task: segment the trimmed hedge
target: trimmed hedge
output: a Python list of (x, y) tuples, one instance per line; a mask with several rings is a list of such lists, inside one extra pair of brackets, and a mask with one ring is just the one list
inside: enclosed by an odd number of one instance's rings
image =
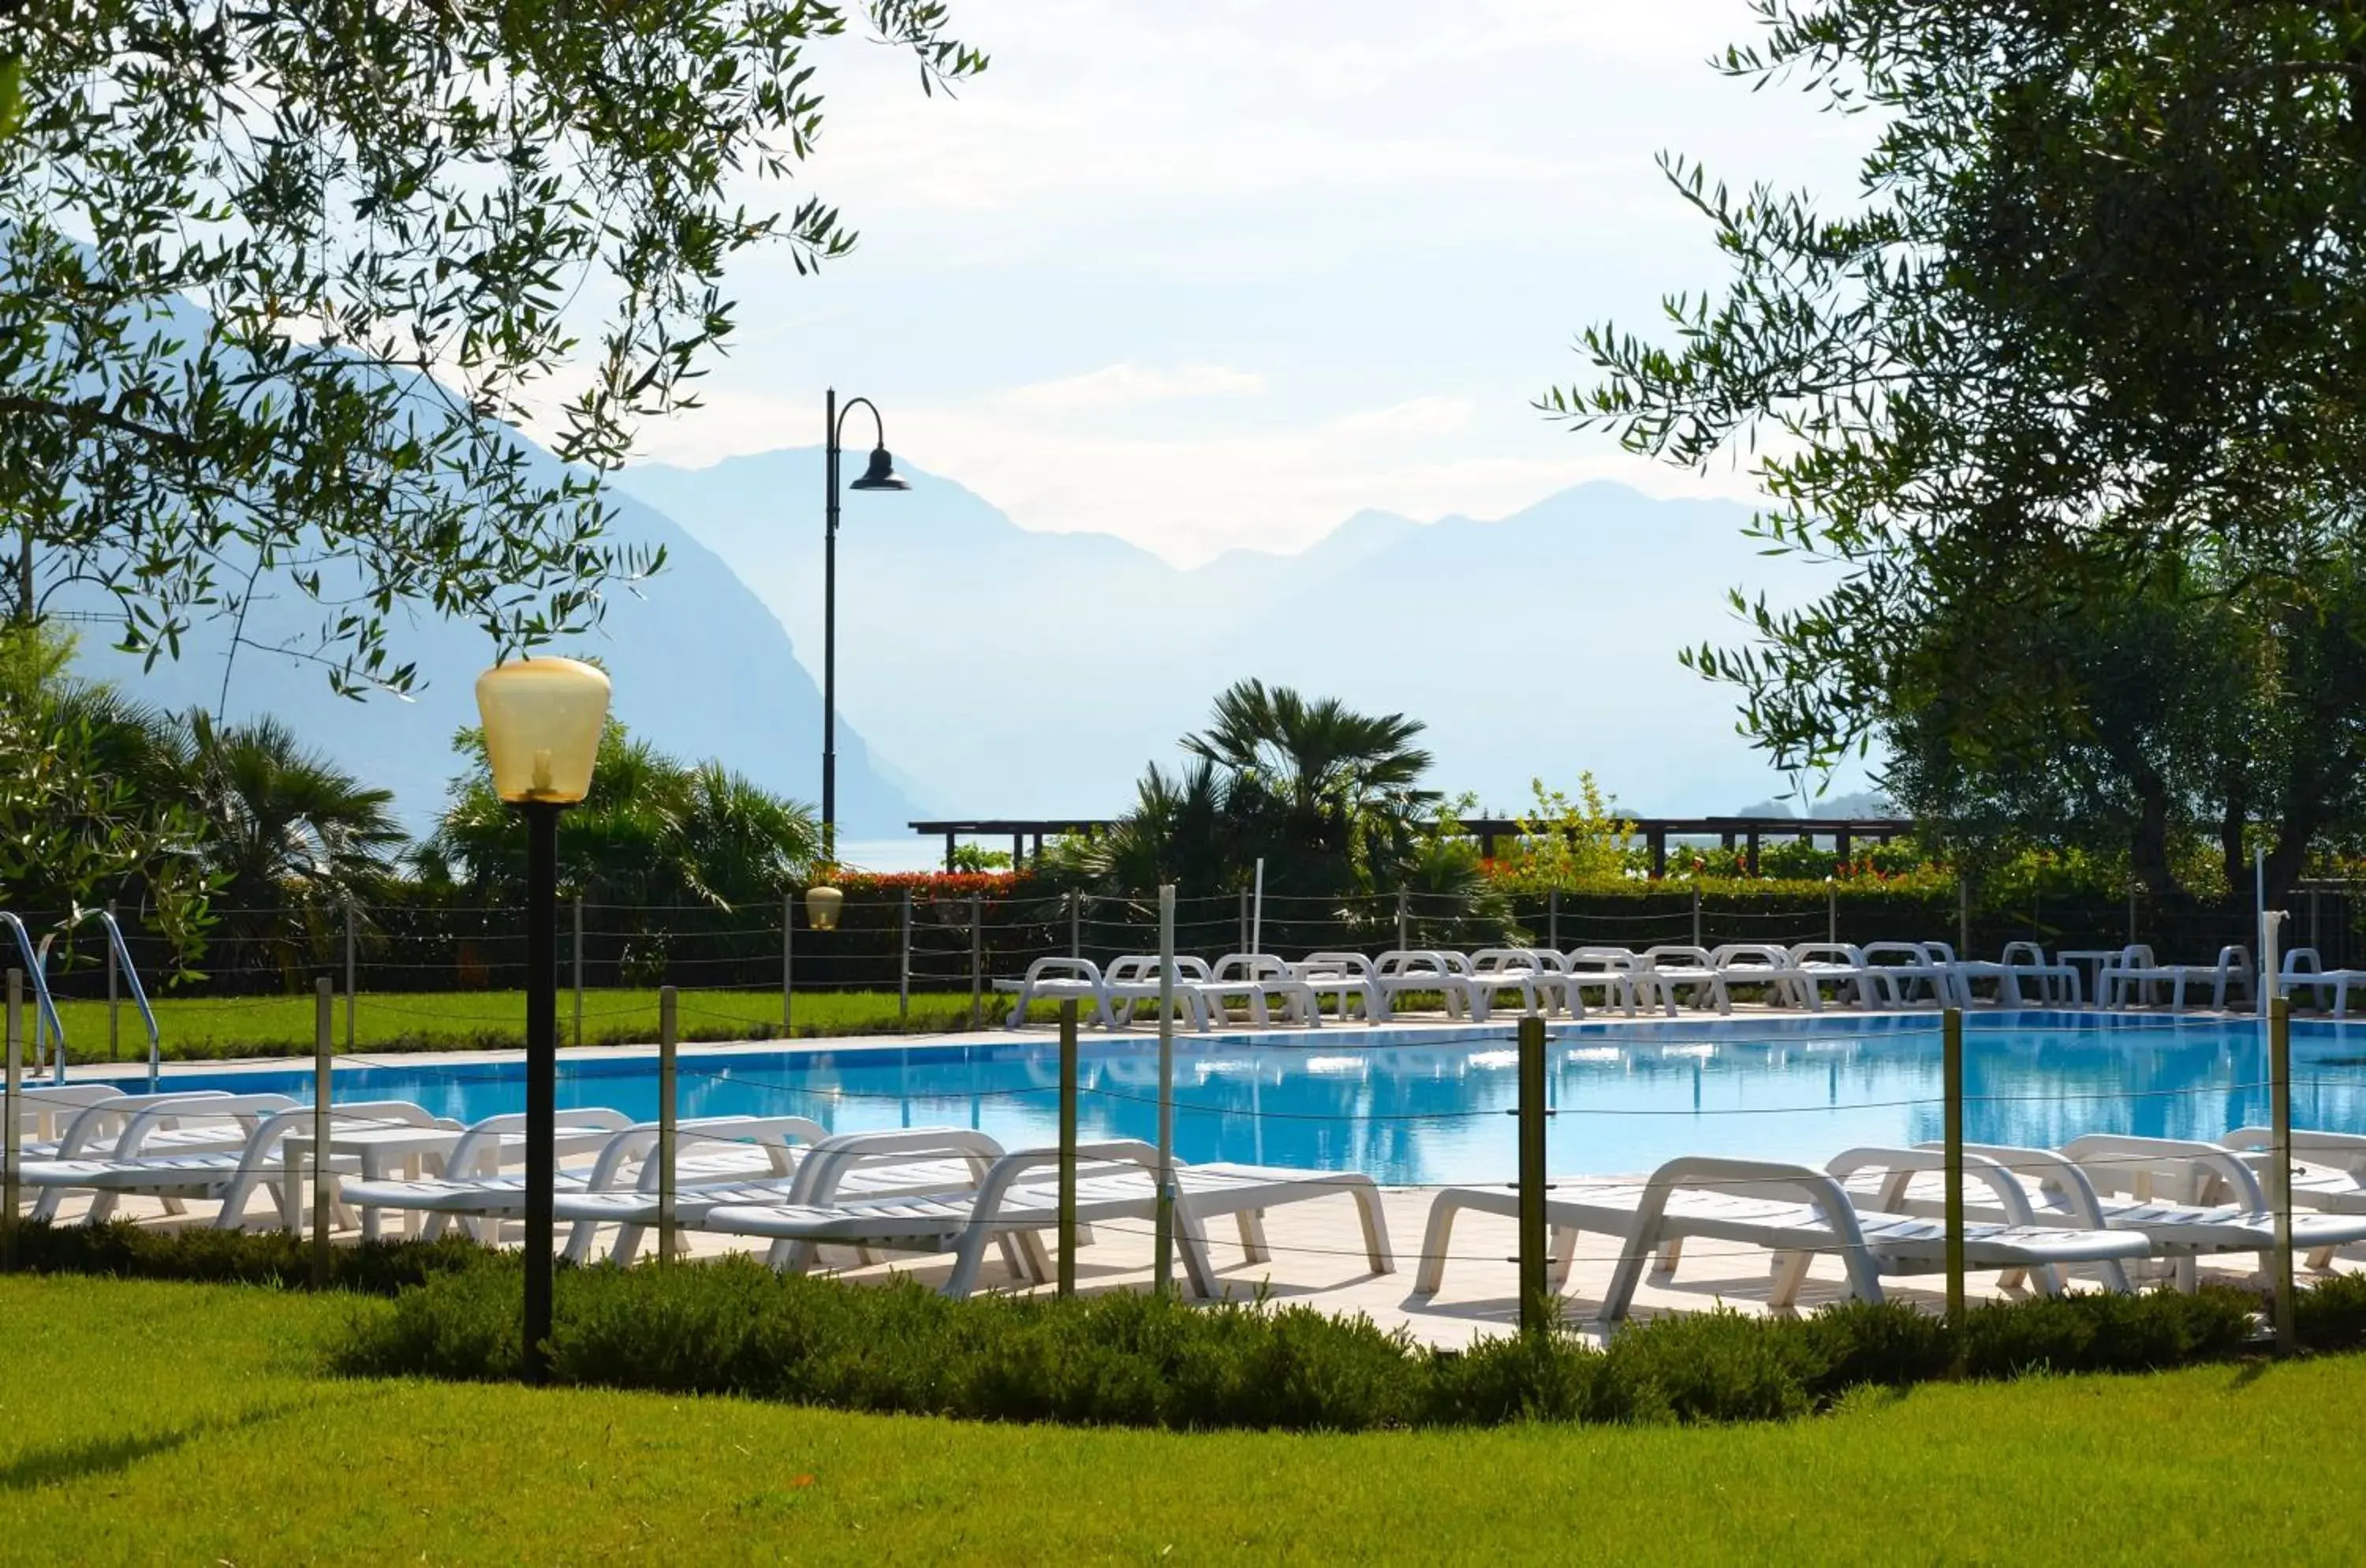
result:
[[(1081, 1299), (986, 1296), (957, 1303), (910, 1281), (868, 1286), (777, 1275), (749, 1258), (672, 1267), (569, 1270), (560, 1275), (550, 1363), (557, 1382), (759, 1398), (864, 1411), (1189, 1429), (1240, 1427), (1342, 1430), (1515, 1421), (1713, 1422), (1791, 1418), (1828, 1408), (1851, 1388), (1949, 1378), (2154, 1370), (2238, 1355), (2252, 1340), (2259, 1299), (2229, 1289), (1984, 1304), (1970, 1311), (1960, 1350), (1941, 1321), (1907, 1303), (1837, 1305), (1796, 1319), (1763, 1319), (1723, 1310), (1629, 1325), (1599, 1350), (1569, 1335), (1481, 1341), (1461, 1351), (1436, 1350), (1358, 1319), (1265, 1303), (1192, 1306), (1126, 1292)], [(402, 1292), (391, 1312), (358, 1314), (334, 1364), (347, 1373), (505, 1381), (519, 1373), (520, 1345), (516, 1264), (503, 1258)], [(2352, 1313), (2366, 1330), (2366, 1293)]]
[[(283, 1231), (225, 1231), (204, 1227), (164, 1232), (119, 1220), (103, 1225), (19, 1224), (15, 1243), (18, 1267), (32, 1272), (94, 1274), (132, 1279), (269, 1285), (287, 1289), (310, 1289), (314, 1255), (310, 1241)], [(334, 1246), (330, 1250), (330, 1288), (389, 1297), (437, 1276), (484, 1266), (498, 1255), (466, 1236), (456, 1234), (433, 1242), (407, 1239)]]
[[(1478, 1341), (1463, 1351), (1431, 1349), (1361, 1319), (1263, 1303), (1192, 1306), (1126, 1292), (1077, 1299), (986, 1296), (953, 1303), (912, 1281), (867, 1286), (773, 1273), (750, 1258), (678, 1265), (559, 1269), (551, 1361), (558, 1383), (750, 1397), (854, 1410), (1186, 1429), (1234, 1427), (1342, 1430), (1541, 1421), (1722, 1422), (1794, 1418), (1831, 1408), (1854, 1389), (1949, 1379), (2153, 1371), (2244, 1355), (2253, 1345), (2259, 1297), (2237, 1289), (2079, 1295), (1973, 1306), (1958, 1341), (1939, 1319), (1907, 1303), (1842, 1303), (1793, 1318), (1752, 1318), (1727, 1309), (1628, 1325), (1599, 1350), (1569, 1335)], [(333, 1248), (332, 1287), (392, 1302), (355, 1310), (330, 1356), (340, 1372), (486, 1381), (515, 1379), (521, 1363), (518, 1256), (454, 1237)], [(104, 1227), (20, 1225), (19, 1266), (43, 1271), (309, 1288), (310, 1248), (283, 1233), (156, 1232), (120, 1223)], [(2300, 1339), (2314, 1351), (2366, 1349), (2366, 1276), (2343, 1274), (2302, 1291), (2295, 1305)]]

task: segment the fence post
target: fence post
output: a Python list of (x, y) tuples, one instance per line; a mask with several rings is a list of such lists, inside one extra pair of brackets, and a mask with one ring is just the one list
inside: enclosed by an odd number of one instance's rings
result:
[(1828, 902), (1828, 943), (1834, 945), (1838, 944), (1837, 925), (1837, 886), (1834, 880), (1827, 878)]
[(1176, 887), (1170, 884), (1159, 887), (1159, 925), (1160, 934), (1157, 1157), (1157, 1170), (1154, 1240), (1154, 1292), (1160, 1296), (1171, 1296), (1176, 1191), (1172, 1160), (1173, 1133), (1173, 1030)]
[[(356, 1049), (355, 1013), (355, 991), (357, 980), (355, 913), (352, 900), (348, 897), (344, 906), (344, 1046), (349, 1055)], [(112, 1040), (110, 1045), (110, 1061), (112, 1057)]]
[(1401, 886), (1397, 895), (1396, 922), (1397, 928), (1397, 947), (1400, 952), (1408, 951), (1410, 946), (1409, 929), (1409, 891)]
[(1081, 960), (1081, 893), (1072, 890), (1068, 896), (1070, 919), (1071, 951), (1070, 957)]
[(1072, 998), (1061, 1001), (1059, 1020), (1059, 1131), (1057, 1269), (1057, 1294), (1064, 1299), (1074, 1296), (1076, 1287), (1077, 1102), (1078, 1099), (1078, 1003)]
[(330, 1280), (331, 1179), (332, 1166), (330, 1145), (331, 1107), (332, 1097), (332, 1057), (333, 1021), (333, 983), (328, 976), (320, 976), (316, 983), (316, 1045), (311, 1151), (313, 1164), (311, 1276), (315, 1289), (326, 1289)]
[(2271, 1183), (2268, 1193), (2274, 1207), (2275, 1234), (2273, 1294), (2274, 1326), (2277, 1354), (2286, 1357), (2297, 1351), (2292, 1227), (2293, 1213), (2289, 1000), (2279, 993), (2270, 1001), (2270, 1041), (2272, 1146)]
[(13, 1272), (17, 1263), (17, 1251), (21, 1136), (19, 1099), (22, 1065), (22, 1019), (24, 971), (13, 967), (6, 973), (5, 1092), (0, 1092), (0, 1116), (5, 1116), (4, 1143), (0, 1143), (0, 1225), (5, 1225), (5, 1247), (0, 1247), (0, 1265)]
[(1533, 1013), (1521, 1017), (1517, 1028), (1517, 1108), (1518, 1261), (1521, 1329), (1524, 1334), (1540, 1334), (1551, 1325), (1548, 1309), (1546, 1197), (1545, 1028), (1542, 1018)]
[(983, 893), (975, 890), (972, 895), (971, 925), (971, 1029), (982, 1029), (982, 942)]
[(908, 1025), (908, 1017), (911, 967), (911, 952), (913, 901), (911, 888), (907, 886), (902, 891), (900, 906), (899, 1013), (899, 1029)]
[(1559, 932), (1559, 891), (1555, 889), (1548, 892), (1548, 948), (1559, 953), (1560, 946)]
[(794, 920), (794, 894), (783, 895), (783, 919), (782, 954), (783, 967), (783, 1038), (793, 1038), (793, 934)]
[(1239, 894), (1238, 942), (1236, 951), (1245, 953), (1251, 951), (1250, 920), (1250, 893), (1244, 887)]
[(572, 899), (572, 919), (573, 1045), (580, 1049), (583, 1044), (584, 938), (582, 898), (579, 893)]
[(1696, 886), (1692, 891), (1692, 945), (1696, 948), (1704, 947), (1703, 935), (1702, 902), (1700, 889)]
[(1948, 1324), (1956, 1335), (1962, 1332), (1966, 1314), (1964, 1232), (1964, 1122), (1963, 1011), (1951, 1006), (1943, 1012), (1943, 1043), (1945, 1257)]
[(668, 1265), (673, 1260), (677, 1243), (676, 1203), (677, 1156), (677, 1071), (678, 1007), (676, 987), (661, 986), (659, 995), (659, 1194), (658, 1259)]

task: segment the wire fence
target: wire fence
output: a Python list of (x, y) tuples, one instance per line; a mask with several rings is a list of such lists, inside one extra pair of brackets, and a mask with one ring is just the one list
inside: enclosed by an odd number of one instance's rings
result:
[[(2253, 943), (2256, 919), (2247, 908), (2155, 911), (2139, 900), (2063, 899), (2003, 908), (1919, 894), (1706, 895), (1681, 890), (1621, 895), (1515, 894), (1482, 919), (1467, 897), (1409, 891), (1336, 897), (1234, 893), (1177, 897), (1176, 951), (1211, 961), (1229, 953), (1378, 953), (1396, 948), (1577, 947), (1949, 941), (1965, 955), (1997, 953), (2009, 941), (2036, 941), (2051, 950), (2101, 952), (2146, 942), (2164, 962), (2208, 962), (2223, 945)], [(849, 892), (832, 930), (817, 930), (799, 899), (731, 908), (567, 902), (559, 908), (558, 983), (581, 991), (648, 990), (664, 984), (703, 992), (928, 994), (985, 992), (1041, 957), (1076, 956), (1104, 964), (1117, 956), (1157, 951), (1159, 931), (1155, 900), (1028, 889), (942, 897), (923, 891)], [(130, 955), (152, 991), (233, 1001), (307, 995), (318, 975), (372, 996), (520, 991), (526, 983), (524, 914), (519, 908), (219, 908), (197, 979), (158, 986), (174, 963), (168, 944), (131, 909), (118, 913)], [(2316, 947), (2330, 969), (2366, 953), (2351, 932), (2359, 913), (2347, 888), (2318, 887), (2297, 895), (2288, 942)], [(107, 996), (107, 953), (95, 927), (62, 936), (47, 966), (56, 996), (86, 999)], [(62, 922), (34, 911), (25, 918), (37, 933)]]

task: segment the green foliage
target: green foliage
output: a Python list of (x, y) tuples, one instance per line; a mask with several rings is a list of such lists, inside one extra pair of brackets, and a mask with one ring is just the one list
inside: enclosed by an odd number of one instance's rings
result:
[[(1749, 728), (1784, 767), (1820, 767), (1880, 741), (1896, 758), (1889, 788), (1969, 857), (2029, 842), (2126, 855), (2159, 903), (2180, 903), (2240, 881), (2248, 820), (2270, 823), (2270, 897), (2297, 875), (2314, 842), (2366, 817), (2366, 715), (2357, 705), (2366, 627), (2366, 361), (2348, 350), (2366, 316), (2366, 213), (2355, 197), (2366, 162), (2366, 20), (2349, 8), (2291, 1), (2003, 7), (1971, 0), (1759, 0), (1760, 41), (1727, 52), (1720, 68), (1756, 85), (1784, 81), (1879, 125), (1856, 197), (1841, 209), (1763, 187), (1730, 192), (1680, 158), (1663, 164), (1679, 197), (1707, 219), (1734, 273), (1723, 294), (1670, 299), (1665, 346), (1606, 325), (1584, 334), (1597, 386), (1547, 394), (1548, 413), (1615, 431), (1630, 448), (1692, 468), (1742, 450), (1768, 501), (1754, 528), (1769, 549), (1835, 562), (1838, 586), (1796, 612), (1735, 599), (1756, 636), (1741, 650), (1693, 649), (1688, 661), (1741, 690)], [(2215, 870), (2183, 867), (2174, 846), (2198, 835), (2217, 849)]]
[(999, 872), (1008, 873), (1013, 869), (1012, 854), (1009, 851), (992, 850), (974, 843), (963, 842), (955, 845), (950, 870), (958, 874), (978, 874)]
[[(18, 1266), (35, 1272), (103, 1275), (117, 1278), (265, 1285), (292, 1289), (310, 1288), (313, 1252), (310, 1241), (285, 1231), (223, 1231), (203, 1226), (167, 1231), (119, 1221), (96, 1226), (26, 1222), (17, 1231)], [(434, 1242), (406, 1239), (332, 1247), (330, 1289), (389, 1296), (422, 1284), (433, 1277), (482, 1267), (487, 1249), (457, 1234)]]
[[(558, 819), (560, 878), (568, 890), (597, 903), (623, 906), (702, 905), (720, 909), (779, 899), (800, 882), (819, 849), (818, 828), (810, 808), (772, 795), (717, 762), (684, 763), (611, 723), (603, 730), (589, 795)], [(417, 858), (428, 882), (458, 882), (474, 898), (513, 902), (523, 897), (525, 844), (514, 813), (492, 792), (479, 730), (457, 734), (454, 745), (469, 766), (452, 782), (445, 815)], [(648, 977), (662, 976), (661, 953)]]
[(69, 932), (84, 913), (127, 882), (143, 890), (150, 918), (185, 968), (196, 960), (209, 922), (208, 897), (218, 881), (199, 846), (210, 825), (174, 786), (182, 775), (167, 724), (152, 711), (126, 703), (110, 689), (69, 681), (62, 673), (73, 644), (37, 626), (0, 628), (0, 887), (19, 909), (62, 911)]
[[(611, 547), (597, 474), (624, 460), (638, 420), (695, 406), (693, 386), (734, 328), (721, 277), (743, 251), (781, 241), (800, 274), (851, 249), (854, 237), (818, 197), (782, 212), (741, 206), (758, 186), (789, 180), (814, 149), (823, 117), (811, 46), (845, 29), (848, 7), (791, 0), (625, 0), (592, 7), (533, 0), (386, 9), (336, 0), (196, 9), (161, 0), (63, 0), (11, 18), (13, 130), (0, 140), (0, 515), (28, 530), (55, 577), (96, 582), (115, 599), (126, 649), (170, 658), (200, 619), (239, 619), (260, 573), (273, 572), (321, 608), (319, 634), (287, 653), (319, 661), (341, 690), (412, 683), (389, 630), (409, 609), (476, 620), (503, 647), (530, 646), (597, 621), (605, 585), (658, 569), (656, 555)], [(982, 70), (985, 57), (952, 39), (938, 0), (870, 0), (862, 8), (880, 39), (913, 57), (928, 88)], [(513, 431), (547, 429), (564, 468), (538, 461)]]
[[(2257, 1299), (2226, 1289), (1986, 1303), (1970, 1312), (1960, 1348), (1941, 1321), (1906, 1303), (1838, 1305), (1798, 1318), (1750, 1318), (1727, 1309), (1628, 1325), (1598, 1350), (1565, 1335), (1481, 1340), (1463, 1352), (1433, 1351), (1359, 1319), (1261, 1303), (1193, 1306), (1127, 1292), (1077, 1299), (986, 1296), (952, 1303), (909, 1280), (872, 1287), (774, 1274), (749, 1259), (562, 1272), (551, 1357), (561, 1382), (755, 1397), (859, 1410), (1197, 1429), (1235, 1427), (1346, 1430), (1524, 1420), (1727, 1422), (1788, 1419), (1827, 1408), (1867, 1382), (1899, 1387), (1962, 1373), (1977, 1377), (2157, 1369), (2236, 1355), (2249, 1342)], [(516, 1376), (520, 1351), (514, 1262), (504, 1255), (403, 1292), (390, 1314), (358, 1319), (336, 1362), (350, 1373), (497, 1380)]]
[(1634, 824), (1617, 818), (1592, 773), (1582, 772), (1576, 797), (1546, 787), (1541, 779), (1532, 779), (1533, 809), (1518, 818), (1519, 835), (1501, 863), (1489, 868), (1493, 878), (1515, 890), (1572, 889), (1623, 881), (1635, 867)]
[(1421, 784), (1432, 759), (1414, 743), (1425, 726), (1403, 715), (1363, 716), (1330, 700), (1248, 679), (1219, 694), (1208, 729), (1182, 739), (1190, 761), (1172, 774), (1153, 763), (1140, 783), (1136, 806), (1097, 840), (1065, 841), (1044, 859), (1048, 878), (1123, 897), (1144, 897), (1167, 882), (1196, 897), (1248, 887), (1257, 861), (1264, 861), (1268, 936), (1274, 948), (1300, 944), (1290, 933), (1293, 915), (1313, 926), (1351, 918), (1349, 901), (1408, 888), (1443, 897), (1446, 921), (1502, 929), (1502, 910), (1488, 899), (1475, 848), (1451, 836), (1452, 819), (1439, 795)]

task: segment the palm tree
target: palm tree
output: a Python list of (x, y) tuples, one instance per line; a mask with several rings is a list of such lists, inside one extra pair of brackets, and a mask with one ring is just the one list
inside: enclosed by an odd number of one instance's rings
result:
[(1432, 758), (1413, 743), (1425, 727), (1402, 714), (1361, 715), (1333, 698), (1308, 700), (1294, 690), (1249, 679), (1219, 694), (1207, 729), (1182, 739), (1191, 761), (1175, 774), (1152, 765), (1138, 786), (1136, 807), (1098, 840), (1073, 846), (1065, 855), (1069, 874), (1106, 894), (1140, 897), (1161, 883), (1174, 883), (1190, 896), (1224, 895), (1246, 886), (1257, 861), (1264, 860), (1266, 890), (1285, 901), (1267, 916), (1269, 939), (1275, 944), (1342, 939), (1340, 933), (1392, 922), (1375, 897), (1403, 888), (1426, 895), (1424, 912), (1459, 922), (1472, 916), (1507, 925), (1499, 906), (1484, 898), (1473, 850), (1441, 831), (1440, 795), (1421, 786)]
[(322, 949), (330, 923), (344, 907), (366, 908), (394, 872), (393, 857), (405, 840), (387, 789), (366, 786), (318, 752), (305, 749), (290, 728), (274, 716), (225, 727), (197, 710), (185, 718), (178, 771), (180, 792), (198, 826), (200, 857), (218, 883), (221, 922), (218, 942), (226, 948), (231, 972), (273, 969), (285, 979)]
[(1371, 716), (1356, 713), (1334, 697), (1309, 701), (1291, 689), (1248, 679), (1219, 694), (1209, 728), (1182, 740), (1185, 750), (1218, 771), (1231, 830), (1234, 882), (1256, 857), (1266, 859), (1268, 889), (1301, 897), (1370, 891), (1399, 870), (1398, 862), (1417, 839), (1420, 818), (1435, 810), (1439, 796), (1419, 787), (1431, 756), (1411, 743), (1426, 727), (1400, 714)]
[(783, 896), (819, 851), (819, 829), (811, 809), (766, 792), (745, 777), (711, 760), (691, 769), (680, 782), (680, 801), (673, 823), (673, 850), (686, 889), (719, 908)]

